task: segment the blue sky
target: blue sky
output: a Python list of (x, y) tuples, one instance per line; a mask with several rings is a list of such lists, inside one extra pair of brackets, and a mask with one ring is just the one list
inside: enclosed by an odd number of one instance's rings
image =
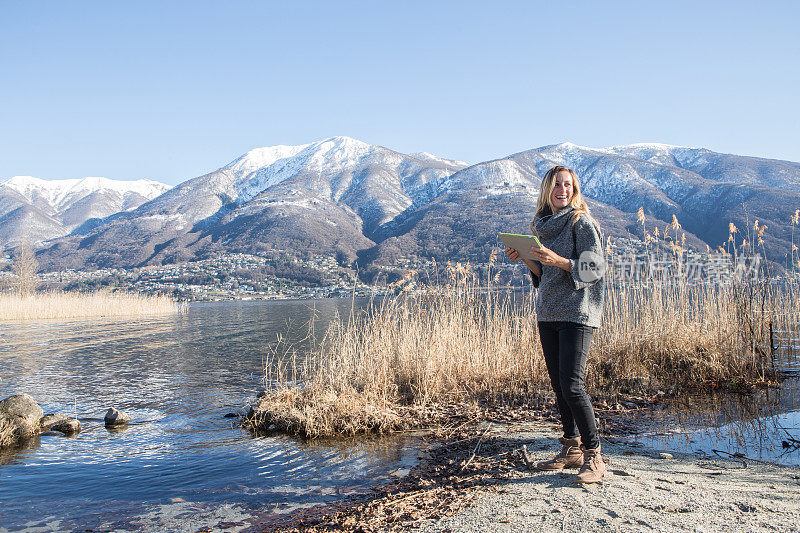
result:
[(61, 179), (96, 175), (119, 179), (154, 178), (173, 184), (218, 168), (251, 148), (280, 144), (300, 144), (344, 134), (403, 152), (425, 151), (474, 163), (565, 140), (593, 147), (652, 141), (706, 147), (718, 151), (800, 161), (800, 36), (800, 3), (794, 2), (561, 2), (263, 2), (234, 0), (225, 2), (3, 2), (0, 11), (0, 179), (19, 174)]

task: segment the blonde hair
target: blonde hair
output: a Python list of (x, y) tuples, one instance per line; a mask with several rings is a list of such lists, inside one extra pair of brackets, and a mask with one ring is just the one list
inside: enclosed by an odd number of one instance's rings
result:
[(588, 206), (582, 194), (579, 180), (576, 174), (573, 170), (561, 165), (557, 165), (550, 169), (543, 177), (538, 200), (536, 213), (533, 219), (556, 212), (554, 211), (550, 198), (555, 185), (555, 178), (558, 173), (564, 171), (568, 172), (572, 178), (573, 195), (569, 205), (575, 210), (570, 217), (573, 224), (577, 221), (581, 214), (591, 217)]

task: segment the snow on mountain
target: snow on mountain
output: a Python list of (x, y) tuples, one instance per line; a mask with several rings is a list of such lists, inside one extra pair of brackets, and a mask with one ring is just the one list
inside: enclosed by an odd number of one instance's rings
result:
[(308, 144), (293, 146), (277, 146), (253, 149), (217, 171), (230, 175), (232, 190), (227, 191), (237, 204), (242, 204), (274, 186), (300, 175), (307, 176), (313, 182), (315, 177), (328, 183), (322, 187), (335, 198), (345, 196), (349, 187), (357, 184), (360, 177), (351, 175), (355, 169), (379, 166), (400, 177), (400, 187), (408, 198), (405, 204), (412, 204), (415, 190), (431, 181), (465, 167), (467, 163), (441, 158), (424, 152), (413, 154), (402, 154), (376, 145), (372, 145), (346, 136), (338, 136)]
[(302, 172), (329, 172), (354, 166), (374, 148), (370, 145), (348, 137), (336, 137), (305, 145), (289, 146), (277, 146), (254, 149), (219, 170), (230, 172), (234, 178), (235, 196), (237, 203), (244, 203), (265, 190), (286, 180)]
[[(63, 257), (77, 260), (68, 250), (79, 247), (77, 239), (87, 239), (80, 247), (81, 253), (103, 257), (104, 264), (119, 261), (141, 263), (162, 261), (167, 257), (183, 257), (182, 247), (209, 250), (224, 242), (226, 246), (247, 249), (293, 243), (306, 249), (340, 249), (352, 252), (374, 244), (375, 230), (404, 213), (427, 204), (438, 192), (440, 183), (466, 165), (431, 155), (409, 155), (347, 137), (340, 136), (296, 146), (277, 146), (254, 149), (211, 173), (188, 180), (132, 211), (118, 214), (62, 245)], [(140, 238), (138, 249), (130, 244)]]
[[(205, 257), (224, 251), (299, 250), (315, 253), (348, 252), (371, 260), (413, 254), (449, 259), (464, 254), (477, 260), (495, 244), (497, 230), (524, 231), (534, 210), (542, 175), (557, 163), (575, 169), (599, 219), (612, 235), (629, 235), (641, 230), (634, 213), (643, 206), (648, 223), (669, 223), (675, 214), (686, 229), (713, 247), (725, 240), (729, 220), (744, 228), (747, 217), (757, 218), (771, 227), (764, 244), (772, 256), (778, 256), (786, 243), (786, 220), (800, 205), (800, 164), (716, 153), (709, 150), (655, 143), (593, 148), (566, 142), (550, 145), (471, 165), (425, 153), (405, 154), (347, 137), (335, 137), (293, 147), (284, 145), (253, 149), (215, 171), (184, 182), (132, 210), (120, 212), (61, 240), (41, 257), (52, 265), (141, 265)], [(16, 201), (10, 196), (0, 199), (0, 218)], [(40, 193), (54, 202), (64, 195)], [(701, 242), (689, 234), (690, 242)]]
[(113, 192), (119, 194), (123, 199), (128, 195), (135, 194), (149, 201), (167, 190), (171, 187), (156, 181), (143, 179), (132, 181), (114, 180), (101, 177), (88, 177), (80, 179), (47, 180), (28, 176), (15, 176), (0, 182), (0, 186), (8, 187), (18, 192), (33, 204), (43, 200), (57, 212), (62, 211), (67, 208), (73, 203), (93, 193), (100, 192)]
[(233, 216), (250, 215), (264, 208), (265, 203), (292, 205), (315, 205), (299, 197), (305, 197), (320, 202), (333, 202), (361, 216), (368, 227), (384, 222), (416, 203), (427, 202), (439, 183), (466, 164), (427, 155), (409, 155), (347, 137), (341, 136), (297, 146), (278, 146), (254, 149), (210, 174), (185, 182), (159, 200), (159, 212), (175, 212), (178, 197), (194, 205), (185, 205), (180, 210), (196, 222), (229, 208), (236, 210)]
[(527, 189), (532, 195), (537, 193), (540, 181), (535, 174), (524, 168), (517, 162), (511, 159), (498, 159), (474, 165), (455, 173), (441, 183), (439, 193), (463, 190), (470, 188), (482, 188), (489, 194), (502, 194), (510, 188), (520, 188)]
[(427, 152), (417, 152), (409, 155), (417, 158), (421, 160), (428, 160), (428, 161), (440, 163), (448, 165), (464, 167), (469, 166), (466, 162), (458, 160), (454, 160), (442, 158), (439, 157)]
[(168, 185), (151, 180), (122, 181), (98, 177), (89, 177), (80, 179), (46, 180), (29, 176), (15, 176), (0, 182), (0, 247), (8, 246), (24, 240), (36, 243), (63, 236), (91, 219), (101, 219), (118, 212), (133, 209), (170, 189)]
[(239, 192), (236, 197), (239, 202), (246, 201), (265, 189), (283, 180), (287, 175), (291, 175), (291, 165), (289, 159), (293, 158), (310, 144), (294, 146), (277, 146), (253, 149), (220, 169), (222, 171), (228, 171), (235, 179), (235, 183)]
[(673, 145), (660, 143), (637, 143), (629, 145), (611, 147), (603, 149), (613, 154), (636, 159), (663, 166), (680, 168), (701, 176), (707, 180), (724, 183), (736, 183), (752, 185), (767, 185), (771, 187), (800, 191), (800, 163), (770, 159), (714, 152), (707, 149)]

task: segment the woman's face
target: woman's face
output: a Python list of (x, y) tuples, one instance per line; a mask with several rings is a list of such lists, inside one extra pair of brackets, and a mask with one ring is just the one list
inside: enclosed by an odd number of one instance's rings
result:
[(573, 186), (572, 175), (567, 171), (562, 170), (557, 173), (555, 177), (554, 184), (550, 197), (550, 202), (554, 210), (557, 211), (566, 206), (569, 205), (573, 197)]

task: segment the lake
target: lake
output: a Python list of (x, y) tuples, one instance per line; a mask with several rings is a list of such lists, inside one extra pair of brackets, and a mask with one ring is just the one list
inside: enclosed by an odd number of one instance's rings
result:
[[(0, 398), (27, 391), (49, 412), (77, 413), (83, 424), (82, 432), (74, 438), (45, 435), (31, 443), (30, 448), (0, 455), (0, 530), (40, 526), (50, 529), (162, 529), (172, 519), (181, 524), (181, 512), (201, 526), (199, 519), (240, 521), (252, 513), (286, 510), (368, 490), (370, 484), (406, 470), (417, 462), (420, 442), (408, 436), (354, 442), (310, 443), (283, 436), (255, 437), (238, 427), (238, 419), (223, 418), (227, 412), (246, 412), (250, 402), (263, 387), (264, 360), (281, 335), (300, 351), (308, 347), (308, 322), (315, 316), (317, 336), (337, 313), (349, 314), (354, 303), (346, 298), (308, 301), (228, 302), (193, 304), (184, 315), (148, 319), (0, 324)], [(118, 434), (106, 430), (102, 418), (109, 405), (130, 413), (134, 423)], [(356, 306), (368, 305), (368, 300), (358, 300)]]
[(744, 460), (750, 459), (800, 467), (800, 450), (792, 446), (784, 447), (781, 442), (800, 438), (800, 345), (798, 324), (794, 323), (792, 330), (776, 332), (776, 350), (775, 364), (781, 379), (781, 386), (744, 393), (717, 392), (678, 396), (671, 399), (658, 409), (647, 409), (630, 415), (641, 431), (633, 436), (633, 440), (645, 446), (661, 450), (695, 454), (699, 457), (727, 457), (734, 453)]

